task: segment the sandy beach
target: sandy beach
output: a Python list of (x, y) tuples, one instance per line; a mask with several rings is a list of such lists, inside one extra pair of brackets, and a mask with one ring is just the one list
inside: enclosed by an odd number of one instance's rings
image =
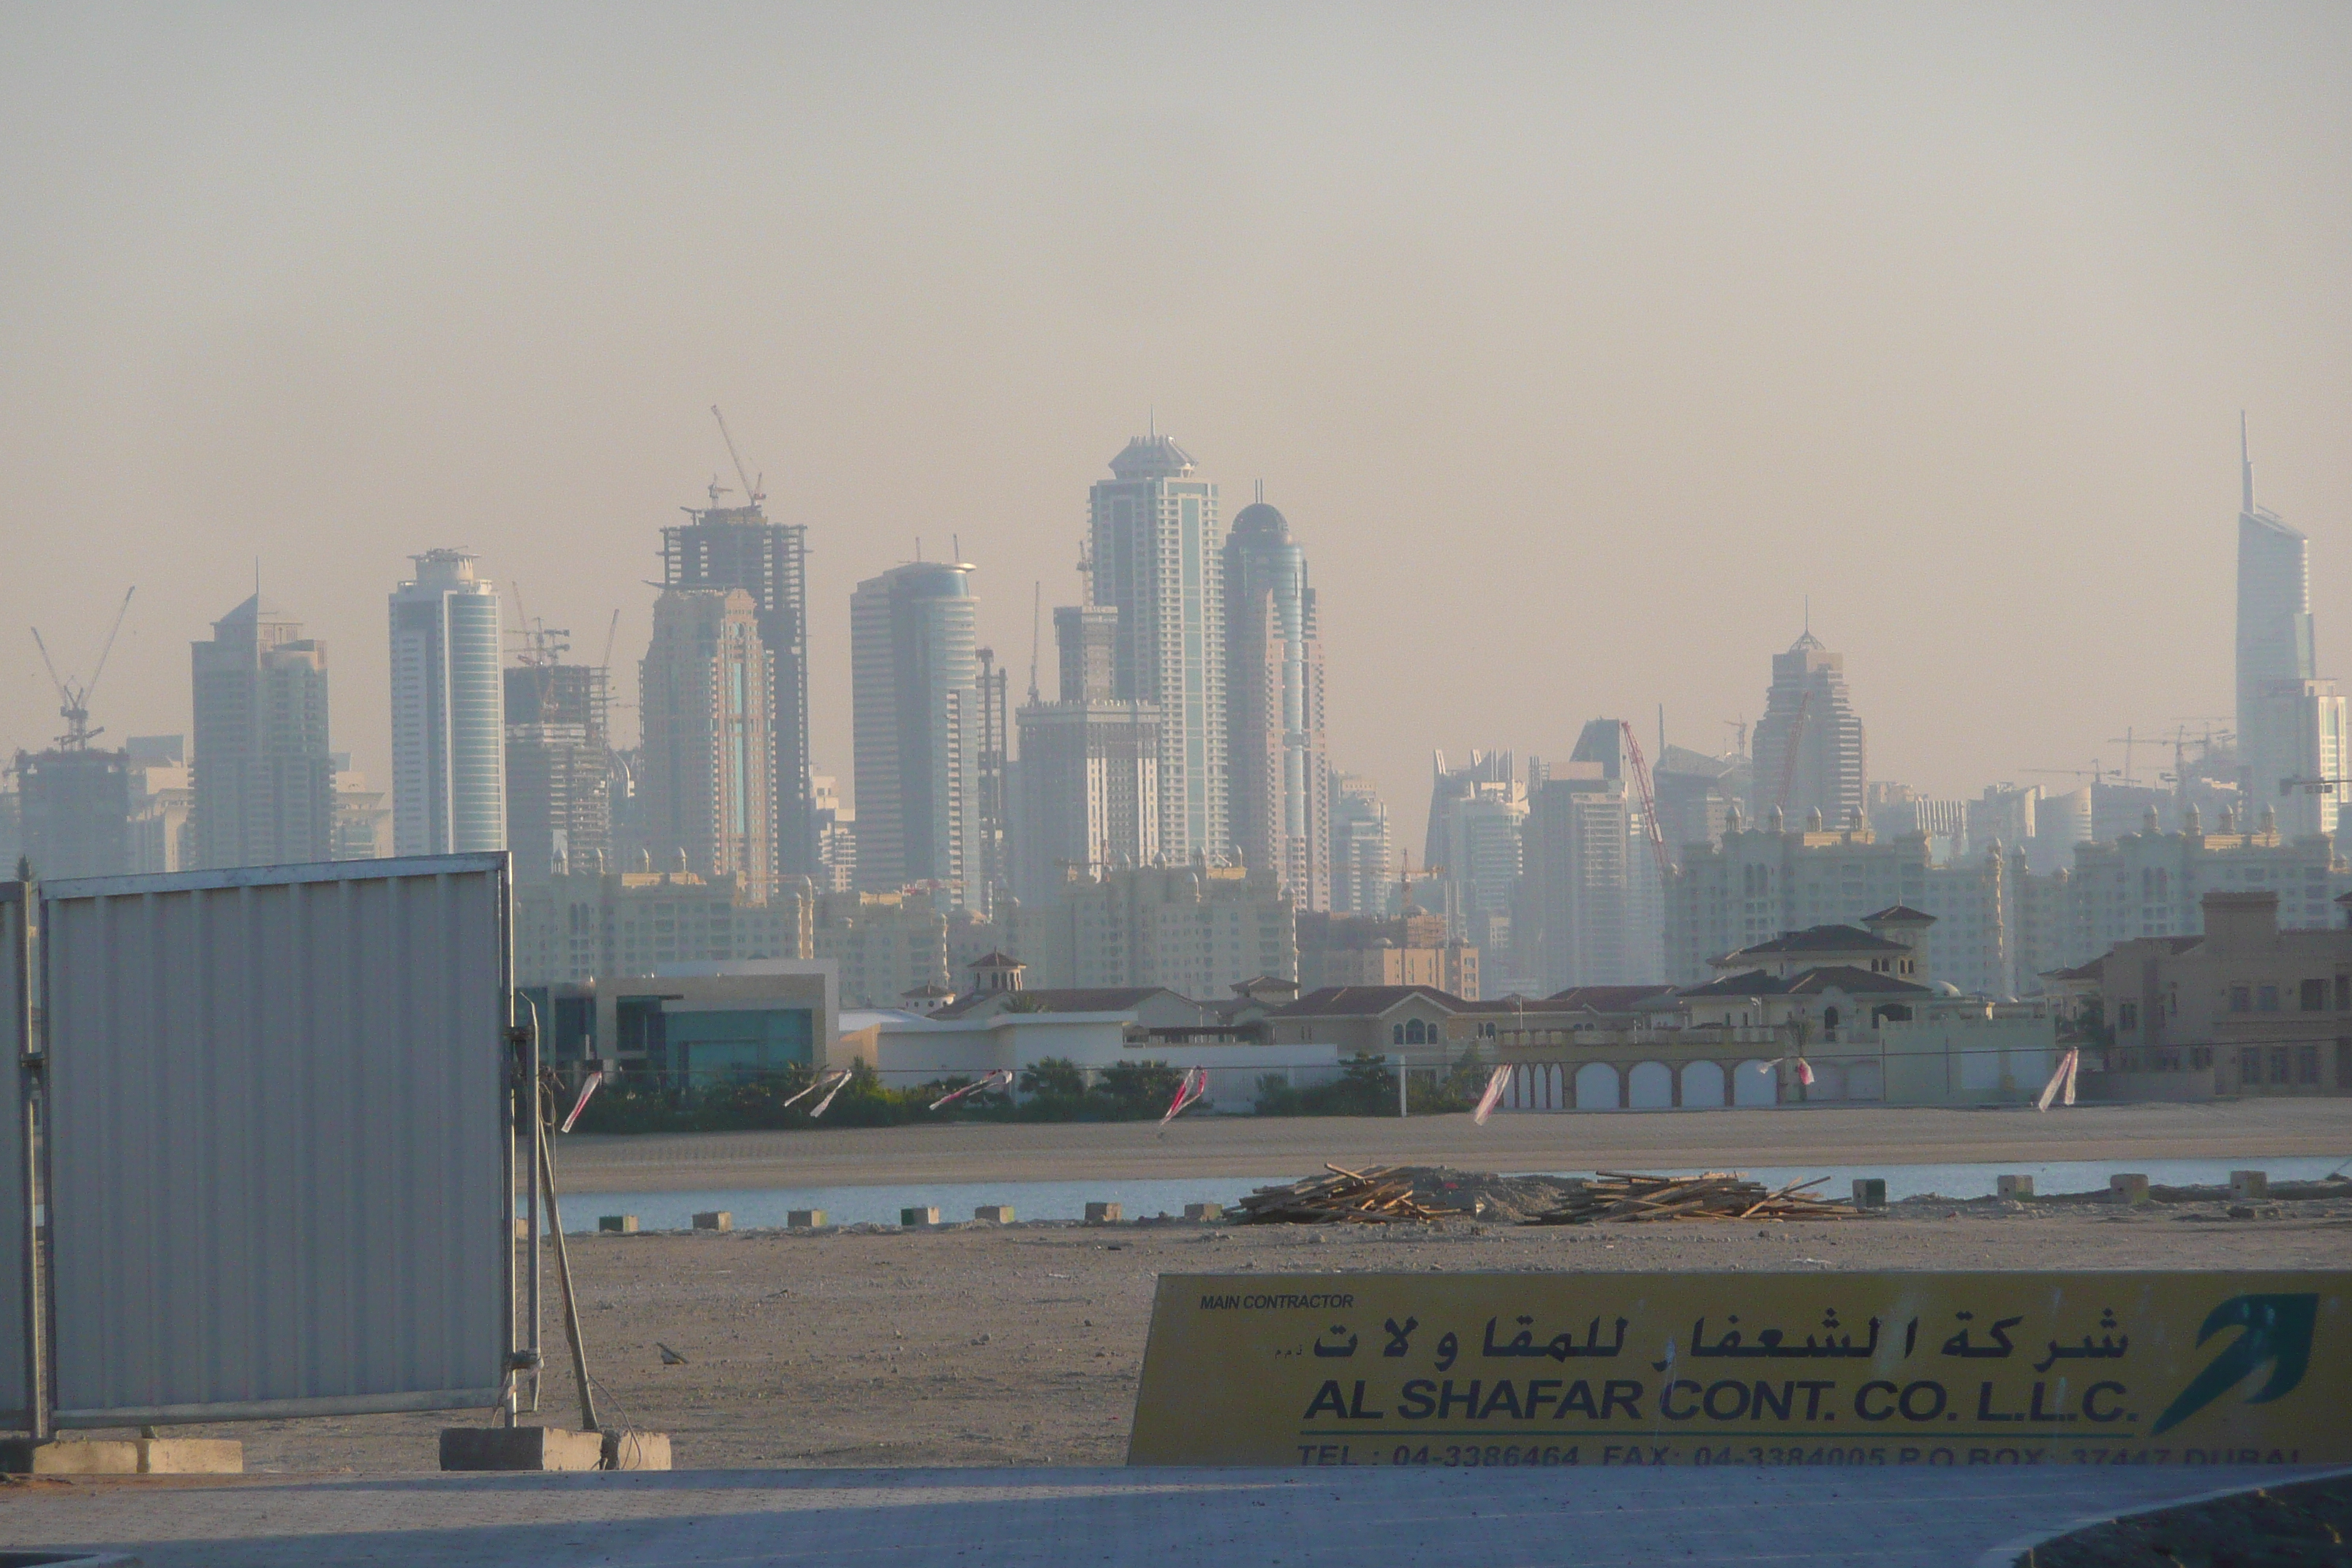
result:
[[(1741, 1223), (1544, 1227), (1450, 1222), (1388, 1226), (1207, 1226), (1186, 1224), (957, 1226), (931, 1231), (677, 1233), (578, 1237), (572, 1247), (600, 1418), (672, 1433), (679, 1467), (1115, 1464), (1122, 1461), (1155, 1281), (1161, 1272), (1724, 1269), (1819, 1272), (1874, 1268), (2341, 1268), (2352, 1263), (2352, 1198), (2268, 1204), (2237, 1219), (2218, 1201), (2135, 1211), (2110, 1205), (1906, 1204), (1892, 1213), (1836, 1223), (1768, 1225)], [(269, 1423), (208, 1431), (244, 1439), (253, 1469), (394, 1471), (433, 1468), (437, 1427), (485, 1416), (423, 1415)], [(541, 1420), (579, 1424), (550, 1267)], [(663, 1343), (685, 1356), (684, 1365), (664, 1364)]]
[(1405, 1119), (1210, 1117), (1179, 1121), (1162, 1135), (1153, 1123), (965, 1123), (813, 1131), (565, 1137), (559, 1150), (562, 1190), (577, 1192), (726, 1190), (810, 1185), (1305, 1174), (1325, 1163), (1447, 1165), (1486, 1171), (1586, 1171), (1607, 1166), (1662, 1168), (2208, 1158), (2352, 1155), (2352, 1106), (2340, 1100), (2252, 1100), (2196, 1105), (2078, 1106), (2038, 1113), (2029, 1109), (1951, 1110), (1833, 1106), (1692, 1111), (1497, 1115), (1481, 1129), (1465, 1114)]

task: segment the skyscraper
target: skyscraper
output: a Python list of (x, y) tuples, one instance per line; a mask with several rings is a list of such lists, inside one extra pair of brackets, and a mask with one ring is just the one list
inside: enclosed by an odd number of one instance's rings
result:
[(1474, 942), (1488, 957), (1503, 957), (1510, 945), (1514, 899), (1523, 865), (1522, 831), (1528, 809), (1527, 787), (1517, 776), (1515, 752), (1473, 750), (1467, 766), (1449, 769), (1443, 752), (1433, 753), (1432, 802), (1424, 853), (1424, 868), (1439, 879), (1444, 890), (1444, 912), (1448, 921), (1447, 935)]
[(918, 562), (895, 567), (857, 585), (851, 601), (855, 793), (857, 816), (857, 878), (861, 889), (883, 892), (929, 883), (938, 907), (987, 907), (980, 864), (978, 768), (982, 734), (975, 606), (969, 564)]
[(810, 781), (805, 526), (769, 521), (762, 508), (763, 495), (755, 489), (743, 507), (719, 507), (720, 490), (714, 484), (708, 509), (687, 509), (690, 522), (664, 529), (665, 584), (672, 588), (740, 589), (751, 595), (761, 645), (769, 668), (762, 684), (770, 705), (761, 724), (772, 749), (764, 773), (772, 796), (761, 804), (770, 822), (763, 835), (773, 858), (762, 876), (817, 875), (819, 866)]
[(1336, 914), (1381, 919), (1387, 914), (1387, 900), (1394, 872), (1392, 849), (1387, 808), (1371, 778), (1335, 773), (1329, 786), (1331, 910)]
[(1594, 720), (1585, 724), (1570, 761), (1530, 785), (1523, 900), (1524, 922), (1515, 963), (1530, 990), (1545, 994), (1576, 985), (1636, 984), (1656, 981), (1661, 968), (1661, 890), (1657, 862), (1633, 783), (1624, 724), (1615, 720)]
[(652, 638), (641, 668), (641, 740), (634, 781), (644, 852), (656, 870), (682, 869), (709, 876), (733, 875), (748, 902), (765, 902), (773, 885), (769, 770), (775, 751), (766, 727), (773, 707), (767, 683), (773, 665), (760, 639), (757, 603), (745, 589), (666, 589), (655, 605)]
[(2282, 804), (2280, 784), (2300, 776), (2300, 764), (2319, 759), (2305, 755), (2303, 731), (2325, 731), (2325, 718), (2308, 710), (2306, 684), (2316, 680), (2315, 628), (2310, 610), (2307, 537), (2256, 501), (2247, 431), (2242, 414), (2242, 509), (2238, 521), (2236, 651), (2237, 745), (2249, 788), (2247, 809), (2258, 812), (2265, 804)]
[(2256, 786), (2247, 806), (2250, 813), (2273, 808), (2277, 830), (2289, 840), (2337, 831), (2337, 806), (2344, 801), (2352, 763), (2352, 717), (2333, 679), (2268, 680), (2256, 708), (2261, 751), (2245, 752)]
[(62, 746), (35, 753), (17, 751), (15, 761), (22, 811), (22, 851), (37, 876), (53, 879), (121, 875), (130, 871), (131, 795), (130, 763), (126, 752), (83, 745)]
[(535, 652), (530, 661), (504, 671), (509, 845), (518, 882), (542, 879), (561, 870), (595, 870), (613, 851), (610, 797), (612, 776), (606, 715), (605, 671), (602, 667), (553, 662), (551, 652)]
[(1216, 486), (1197, 477), (1192, 460), (1175, 442), (1155, 433), (1132, 440), (1111, 463), (1112, 478), (1094, 484), (1090, 494), (1089, 603), (1115, 610), (1114, 658), (1116, 700), (1154, 705), (1160, 720), (1159, 850), (1171, 858), (1189, 859), (1199, 852), (1220, 858), (1230, 850), (1222, 540)]
[(476, 575), (471, 553), (439, 548), (413, 557), (416, 575), (396, 586), (390, 598), (394, 854), (432, 855), (504, 849), (506, 844), (504, 699), (500, 670), (503, 640), (500, 602), (495, 584)]
[(1806, 629), (1786, 653), (1774, 656), (1766, 712), (1754, 728), (1754, 811), (1762, 819), (1778, 806), (1793, 825), (1802, 825), (1816, 810), (1831, 830), (1849, 826), (1866, 809), (1865, 730), (1849, 705), (1842, 656), (1829, 651)]
[(1329, 837), (1327, 820), (1330, 767), (1324, 721), (1322, 649), (1318, 637), (1316, 592), (1308, 584), (1306, 558), (1281, 512), (1260, 500), (1238, 512), (1223, 549), (1232, 837), (1247, 864), (1274, 868), (1299, 909), (1321, 910), (1330, 908)]
[(1116, 612), (1101, 606), (1062, 606), (1054, 616), (1060, 676), (1059, 701), (1044, 703), (1034, 689), (1017, 716), (1020, 740), (1019, 830), (1013, 840), (1014, 888), (1025, 904), (1038, 905), (1065, 897), (1073, 879), (1087, 880), (1116, 868), (1147, 866), (1160, 859), (1159, 812), (1160, 716), (1155, 705), (1117, 700), (1115, 668)]
[(332, 858), (335, 813), (329, 731), (328, 651), (324, 641), (302, 637), (302, 623), (257, 594), (215, 623), (212, 640), (192, 644), (193, 735), (191, 828), (195, 869), (325, 861)]

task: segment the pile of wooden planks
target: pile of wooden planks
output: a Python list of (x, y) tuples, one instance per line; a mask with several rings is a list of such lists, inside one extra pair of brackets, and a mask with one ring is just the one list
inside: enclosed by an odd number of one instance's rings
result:
[(1300, 1223), (1429, 1221), (1464, 1212), (1429, 1205), (1415, 1200), (1412, 1182), (1401, 1177), (1397, 1167), (1376, 1167), (1359, 1172), (1327, 1164), (1328, 1174), (1279, 1186), (1262, 1188), (1241, 1199), (1234, 1218), (1241, 1223)]
[(1524, 1222), (1537, 1226), (1671, 1220), (1825, 1220), (1854, 1217), (1858, 1212), (1850, 1205), (1807, 1195), (1803, 1191), (1829, 1179), (1823, 1177), (1771, 1190), (1736, 1173), (1717, 1172), (1681, 1177), (1601, 1171), (1559, 1207)]

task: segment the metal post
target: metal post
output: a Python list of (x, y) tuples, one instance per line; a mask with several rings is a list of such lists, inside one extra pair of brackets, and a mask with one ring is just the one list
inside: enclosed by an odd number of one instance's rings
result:
[(587, 1369), (565, 1239), (557, 1202), (551, 1141), (543, 1122), (539, 1126), (536, 1141), (541, 1147), (540, 1165), (552, 1234), (563, 1304), (565, 1327), (581, 1404), (583, 1431), (601, 1431)]
[(530, 1077), (525, 1110), (534, 1131), (529, 1160), (527, 1245), (526, 1249), (528, 1352), (530, 1357), (530, 1410), (539, 1412), (543, 1363), (541, 1352), (541, 1280), (540, 1189), (541, 1156), (539, 1129), (543, 1125), (541, 1037), (541, 1022), (535, 1002), (527, 996), (523, 999), (530, 1009), (530, 1035), (526, 1065)]
[(1401, 1053), (1392, 1058), (1397, 1072), (1398, 1096), (1398, 1113), (1401, 1120), (1409, 1116), (1408, 1100), (1408, 1077), (1405, 1056)]
[(5, 900), (15, 907), (8, 954), (16, 993), (8, 1026), (16, 1041), (24, 1190), (23, 1232), (25, 1295), (22, 1306), (25, 1331), (26, 1426), (34, 1442), (47, 1442), (52, 1436), (47, 1374), (46, 1318), (38, 1206), (46, 1194), (38, 1179), (40, 1165), (37, 1140), (41, 1128), (37, 1108), (43, 1062), (32, 1036), (31, 900), (29, 885), (20, 881), (6, 885)]
[(502, 1425), (510, 1428), (518, 1424), (519, 1409), (517, 1383), (521, 1368), (517, 1347), (518, 1279), (513, 1236), (513, 1200), (516, 1180), (516, 1080), (520, 1046), (514, 1006), (511, 900), (508, 862), (502, 853), (499, 874), (497, 878), (500, 952), (500, 992), (504, 1015), (499, 1032), (505, 1076), (500, 1086), (499, 1110), (504, 1206), (498, 1221), (501, 1243), (501, 1271), (506, 1310), (506, 1344), (503, 1351), (501, 1414)]

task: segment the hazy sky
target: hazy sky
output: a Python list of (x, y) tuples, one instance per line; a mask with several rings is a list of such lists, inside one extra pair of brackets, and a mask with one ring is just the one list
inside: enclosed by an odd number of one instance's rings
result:
[(663, 526), (727, 463), (708, 406), (722, 404), (779, 516), (810, 527), (817, 764), (850, 782), (847, 598), (856, 580), (951, 540), (982, 569), (982, 630), (1025, 683), (1033, 583), (1069, 602), (1087, 487), (1154, 410), (1237, 510), (1259, 479), (1306, 544), (1324, 606), (1334, 758), (1381, 780), (1406, 842), (1417, 843), (1432, 747), (1564, 753), (1586, 718), (1622, 715), (1710, 751), (1749, 717), (1811, 593), (1815, 633), (1844, 654), (1874, 776), (1952, 793), (2121, 753), (2119, 735), (2230, 710), (2238, 409), (2252, 411), (2261, 496), (2312, 535), (2322, 673), (2352, 672), (2352, 6), (110, 6), (17, 3), (0, 10), (0, 745), (46, 744), (56, 705), (25, 625), (84, 673), (125, 585), (139, 592), (94, 707), (111, 736), (187, 729), (190, 641), (263, 581), (331, 644), (335, 742), (387, 772), (385, 595), (415, 550), (466, 545), (593, 659), (617, 606), (616, 686), (633, 697)]

